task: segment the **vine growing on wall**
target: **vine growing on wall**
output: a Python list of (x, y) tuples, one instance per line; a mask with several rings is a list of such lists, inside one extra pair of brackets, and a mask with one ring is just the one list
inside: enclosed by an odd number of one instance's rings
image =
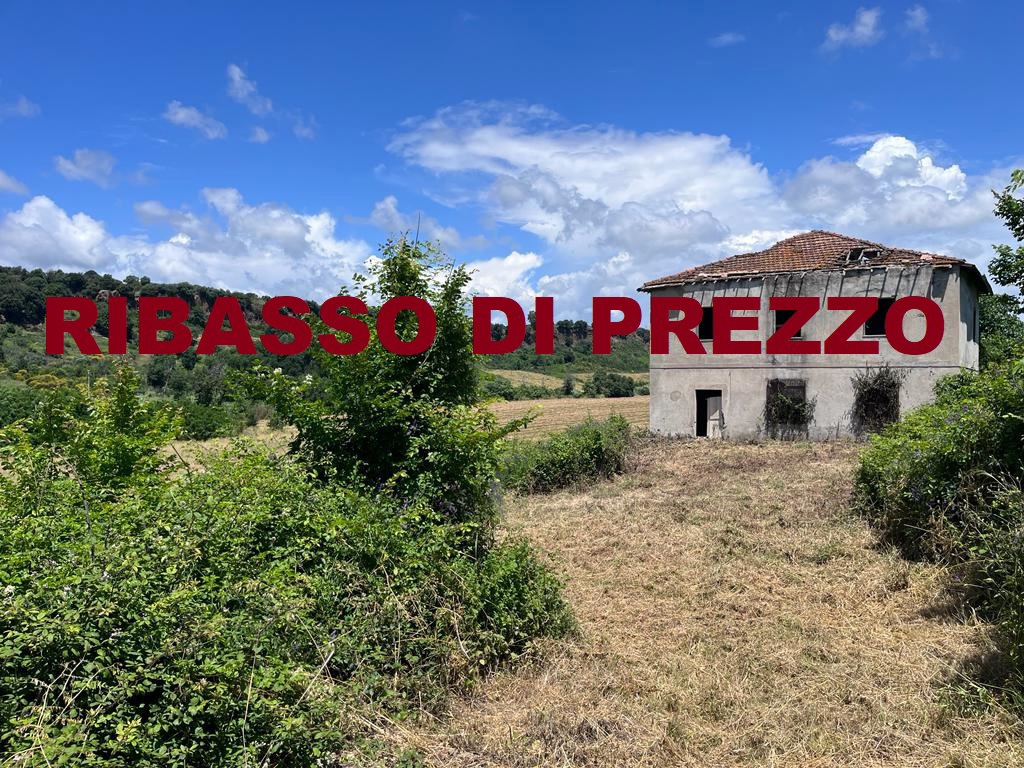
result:
[(906, 377), (906, 372), (886, 365), (878, 368), (871, 368), (855, 373), (851, 380), (854, 391), (854, 402), (851, 414), (851, 426), (854, 434), (861, 436), (879, 431), (886, 426), (899, 420), (900, 416), (900, 390)]

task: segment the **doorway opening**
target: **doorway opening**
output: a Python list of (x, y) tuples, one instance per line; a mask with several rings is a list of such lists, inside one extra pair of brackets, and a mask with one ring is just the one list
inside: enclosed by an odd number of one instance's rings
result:
[(724, 416), (722, 408), (722, 391), (698, 389), (696, 393), (696, 412), (695, 435), (699, 437), (721, 437), (724, 424)]

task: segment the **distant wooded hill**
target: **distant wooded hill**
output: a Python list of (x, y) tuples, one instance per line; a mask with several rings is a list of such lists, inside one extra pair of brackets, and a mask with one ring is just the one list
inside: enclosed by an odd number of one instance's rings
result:
[[(238, 299), (253, 333), (266, 332), (260, 312), (266, 297), (253, 293), (235, 292), (189, 283), (156, 283), (145, 277), (130, 276), (120, 279), (93, 271), (72, 272), (0, 266), (0, 321), (29, 329), (44, 322), (46, 296), (79, 296), (100, 300), (100, 318), (95, 329), (100, 336), (107, 336), (106, 315), (103, 299), (113, 295), (126, 296), (130, 305), (141, 296), (174, 296), (187, 301), (193, 310), (188, 324), (198, 331), (206, 324), (209, 308), (218, 296), (232, 296)], [(590, 324), (583, 320), (562, 320), (557, 322), (554, 355), (537, 355), (534, 351), (534, 327), (528, 326), (526, 340), (520, 349), (510, 354), (481, 358), (485, 368), (530, 371), (561, 377), (574, 373), (591, 373), (599, 371), (642, 372), (648, 369), (649, 332), (643, 328), (628, 336), (615, 338), (610, 355), (593, 355)], [(501, 339), (505, 332), (505, 326), (494, 325), (494, 336)], [(309, 302), (315, 312), (318, 308), (315, 302)]]

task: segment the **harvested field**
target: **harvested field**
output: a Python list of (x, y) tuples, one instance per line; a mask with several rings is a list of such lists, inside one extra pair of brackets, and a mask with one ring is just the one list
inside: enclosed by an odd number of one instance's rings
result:
[[(563, 378), (537, 372), (517, 370), (495, 369), (486, 369), (491, 373), (506, 379), (516, 385), (534, 385), (546, 387), (555, 390), (560, 390), (564, 382)], [(647, 383), (650, 377), (648, 372), (631, 372), (625, 373), (615, 372), (639, 382)], [(594, 373), (586, 372), (571, 374), (577, 385), (581, 385), (592, 377)]]
[(532, 410), (538, 413), (538, 417), (517, 435), (528, 439), (538, 439), (546, 435), (584, 421), (589, 417), (605, 419), (614, 414), (621, 415), (634, 425), (647, 428), (649, 421), (649, 396), (637, 396), (625, 398), (566, 398), (495, 402), (489, 406), (503, 424), (523, 416)]
[(386, 729), (396, 749), (412, 747), (432, 766), (524, 768), (530, 766), (1024, 766), (1018, 722), (995, 708), (973, 715), (959, 714), (951, 690), (962, 665), (985, 648), (987, 626), (950, 615), (941, 591), (941, 569), (907, 562), (878, 548), (864, 524), (846, 513), (857, 446), (840, 444), (737, 444), (703, 441), (647, 443), (635, 472), (581, 491), (510, 499), (507, 524), (547, 551), (567, 582), (567, 593), (581, 625), (581, 637), (557, 644), (531, 666), (497, 674), (436, 720)]
[(556, 390), (560, 389), (563, 384), (563, 379), (558, 377), (532, 371), (493, 369), (487, 369), (488, 372), (505, 379), (518, 386), (527, 385), (541, 386), (549, 389)]

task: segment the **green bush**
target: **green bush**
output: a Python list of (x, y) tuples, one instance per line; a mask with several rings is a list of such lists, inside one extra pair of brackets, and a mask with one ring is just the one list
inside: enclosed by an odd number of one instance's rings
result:
[(503, 377), (493, 376), (485, 380), (482, 385), (482, 393), (484, 397), (491, 398), (495, 397), (510, 401), (552, 398), (558, 396), (560, 390), (554, 390), (540, 385), (526, 384), (516, 385)]
[(204, 440), (216, 437), (232, 436), (239, 434), (244, 425), (246, 417), (244, 413), (240, 414), (226, 406), (220, 405), (207, 405), (186, 400), (177, 404), (182, 413), (183, 423), (182, 437), (195, 440)]
[(863, 455), (855, 481), (858, 505), (888, 539), (912, 556), (956, 557), (967, 510), (984, 510), (992, 492), (992, 478), (1005, 474), (1020, 476), (1024, 459), (1024, 375), (1020, 368), (996, 375), (967, 372), (942, 380), (936, 388), (936, 401), (907, 415), (904, 419), (871, 438), (871, 447)]
[(19, 382), (4, 382), (0, 389), (0, 426), (6, 426), (29, 417), (34, 414), (43, 398), (42, 393)]
[(631, 441), (631, 428), (624, 418), (616, 415), (603, 422), (588, 421), (538, 442), (514, 442), (505, 453), (502, 466), (501, 479), (506, 488), (527, 493), (550, 491), (580, 483), (585, 480), (611, 476), (624, 470)]
[(293, 463), (272, 460), (260, 450), (213, 459), (206, 470), (104, 502), (83, 503), (83, 489), (72, 477), (50, 477), (43, 457), (25, 448), (7, 456), (12, 478), (2, 483), (0, 566), (6, 586), (0, 607), (0, 718), (3, 724), (0, 750), (24, 765), (60, 764), (117, 766), (210, 765), (310, 765), (363, 732), (352, 713), (381, 706), (394, 710), (438, 700), (450, 686), (527, 649), (534, 636), (566, 632), (572, 626), (555, 580), (522, 542), (508, 542), (473, 559), (458, 553), (458, 534), (420, 504), (403, 509), (315, 483)]
[(879, 529), (884, 539), (897, 545), (908, 556), (935, 559), (950, 566), (968, 602), (997, 625), (997, 640), (1008, 663), (1009, 677), (1003, 692), (1007, 701), (1024, 710), (1024, 493), (1020, 484), (1024, 475), (1024, 367), (1019, 365), (998, 373), (964, 373), (940, 381), (935, 402), (915, 411), (871, 439), (871, 446), (862, 456), (854, 487), (858, 506)]
[(416, 481), (423, 492), (408, 495), (408, 486), (359, 490), (322, 479), (302, 459), (276, 460), (266, 450), (238, 445), (219, 456), (208, 456), (202, 471), (175, 472), (161, 448), (178, 434), (182, 422), (173, 409), (141, 402), (134, 393), (140, 381), (132, 368), (121, 367), (112, 383), (101, 383), (77, 400), (55, 400), (32, 422), (3, 431), (0, 452), (0, 661), (0, 753), (18, 765), (142, 766), (312, 766), (328, 764), (336, 749), (360, 745), (371, 717), (438, 704), (453, 687), (529, 649), (534, 638), (566, 634), (573, 625), (558, 582), (522, 540), (493, 541), (490, 507), (454, 511), (437, 501), (441, 483), (457, 474), (486, 469), (486, 446), (474, 417), (457, 415), (447, 427), (442, 413), (431, 429), (448, 433)]
[(618, 373), (603, 371), (597, 371), (590, 379), (585, 382), (583, 389), (583, 395), (587, 397), (631, 397), (635, 395), (636, 382), (631, 378)]

